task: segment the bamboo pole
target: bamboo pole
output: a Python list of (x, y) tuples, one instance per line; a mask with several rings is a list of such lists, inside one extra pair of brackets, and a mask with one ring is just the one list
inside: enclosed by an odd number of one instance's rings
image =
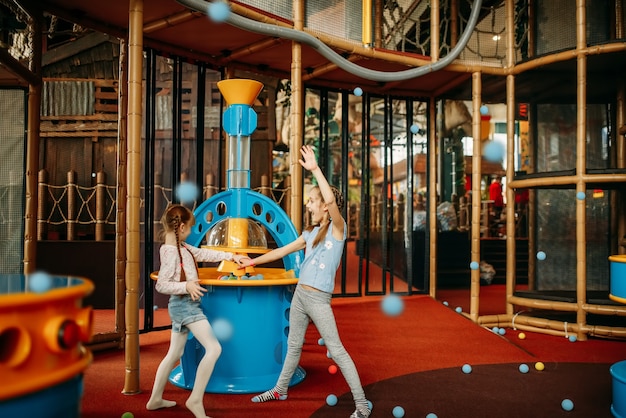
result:
[(441, 124), (437, 122), (437, 115), (435, 98), (431, 96), (428, 108), (429, 115), (428, 120), (429, 125), (428, 144), (427, 146), (429, 163), (428, 168), (429, 173), (427, 190), (428, 194), (428, 209), (430, 236), (429, 242), (425, 244), (429, 245), (429, 295), (436, 299), (437, 277), (437, 234), (438, 230), (437, 225), (436, 211), (437, 189), (437, 138), (442, 134), (440, 126)]
[(512, 188), (530, 188), (535, 187), (554, 188), (557, 186), (576, 185), (580, 179), (581, 180), (586, 183), (592, 182), (597, 183), (624, 183), (626, 180), (626, 174), (587, 174), (583, 173), (579, 175), (571, 175), (546, 178), (547, 177), (529, 179), (513, 180), (509, 183)]
[[(514, 189), (507, 185), (506, 192), (507, 199), (506, 212), (506, 281), (505, 290), (506, 298), (513, 295), (516, 281), (516, 242), (515, 231), (516, 227), (515, 210), (515, 202)], [(515, 75), (508, 75), (506, 79), (506, 91), (507, 101), (506, 105), (507, 141), (507, 161), (506, 176), (508, 180), (514, 178), (515, 156), (515, 110), (516, 106), (515, 95)], [(506, 0), (505, 7), (505, 15), (507, 32), (506, 37), (507, 60), (506, 64), (509, 68), (513, 66), (515, 61), (514, 30), (515, 26), (514, 21), (514, 0)], [(505, 310), (507, 314), (513, 314), (513, 305), (506, 303)]]
[[(616, 127), (621, 127), (626, 125), (626, 81), (620, 80), (616, 94)], [(616, 140), (616, 164), (617, 168), (626, 168), (626, 135), (618, 133)], [(626, 220), (624, 216), (617, 216), (617, 243), (616, 248), (619, 254), (625, 253), (625, 243), (622, 238), (626, 236)], [(611, 194), (615, 196), (612, 206), (616, 214), (625, 213), (626, 203), (626, 193), (622, 192)]]
[(264, 195), (265, 196), (270, 197), (271, 195), (271, 188), (269, 176), (265, 174), (264, 173), (261, 177), (261, 186), (260, 193)]
[(215, 183), (214, 174), (210, 173), (206, 175), (206, 185), (204, 195), (204, 199), (206, 200), (213, 196), (215, 193), (216, 188)]
[(105, 238), (105, 231), (104, 231), (106, 212), (105, 202), (106, 192), (106, 173), (103, 171), (98, 171), (96, 177), (96, 188), (95, 192), (96, 206), (95, 214), (96, 212), (95, 239), (97, 241), (103, 241)]
[(43, 240), (47, 239), (48, 226), (47, 217), (47, 201), (46, 197), (47, 191), (48, 173), (46, 169), (40, 169), (38, 175), (38, 200), (37, 223), (37, 240)]
[(615, 327), (586, 325), (581, 327), (577, 324), (537, 317), (517, 315), (491, 315), (481, 317), (478, 323), (483, 326), (487, 327), (500, 326), (505, 327), (510, 327), (516, 330), (535, 332), (556, 336), (568, 336), (571, 334), (582, 334), (602, 337), (617, 338), (626, 338), (626, 328), (622, 327)]
[(116, 211), (115, 240), (115, 257), (116, 261), (115, 272), (115, 332), (119, 342), (120, 348), (123, 347), (122, 333), (126, 328), (125, 311), (126, 243), (126, 210), (127, 202), (125, 198), (127, 191), (126, 177), (127, 173), (127, 160), (126, 156), (127, 142), (127, 117), (128, 107), (127, 84), (127, 43), (125, 39), (120, 39), (118, 98), (119, 107), (118, 112), (117, 170), (116, 177)]
[[(41, 73), (42, 53), (42, 45), (41, 36), (33, 36), (31, 71), (23, 71), (29, 83), (29, 90), (27, 106), (26, 158), (25, 189), (24, 250), (23, 273), (28, 274), (36, 271), (37, 232), (38, 182), (40, 135), (40, 114), (42, 87)], [(34, 19), (30, 23), (35, 34), (41, 34), (43, 17), (39, 11), (32, 11)]]
[[(303, 122), (304, 92), (302, 76), (302, 48), (301, 44), (297, 42), (292, 42), (291, 89), (292, 90), (290, 112), (290, 122), (292, 128), (290, 134), (290, 151), (289, 155), (290, 163), (290, 171), (292, 190), (290, 196), (291, 205), (290, 210), (290, 217), (294, 221), (296, 229), (299, 233), (302, 227), (301, 223), (303, 207), (303, 175), (301, 167), (298, 161), (300, 157), (299, 151), (302, 146), (303, 130)], [(294, 25), (294, 29), (299, 30), (303, 30), (304, 26), (304, 0), (293, 0)]]
[[(587, 96), (587, 56), (580, 53), (577, 57), (577, 117), (576, 174), (578, 179), (575, 191), (584, 193), (586, 189), (586, 183), (582, 176), (586, 171), (586, 162)], [(586, 237), (586, 200), (576, 199), (576, 297), (578, 306), (576, 320), (581, 331), (586, 324), (586, 312), (581, 308), (586, 302), (586, 274), (586, 252), (587, 248)], [(586, 0), (576, 0), (576, 29), (577, 49), (584, 49), (586, 45)], [(579, 340), (586, 340), (588, 336), (579, 331), (577, 336)]]
[(77, 179), (77, 174), (74, 170), (67, 171), (67, 188), (66, 192), (67, 200), (67, 211), (66, 228), (67, 240), (71, 241), (76, 239), (77, 215), (77, 196), (78, 192), (76, 183)]
[(450, 3), (450, 29), (449, 27), (450, 33), (450, 47), (453, 48), (456, 46), (458, 39), (458, 0), (451, 0)]
[(375, 6), (374, 21), (375, 19), (374, 28), (374, 42), (375, 48), (382, 48), (383, 44), (382, 45), (383, 33), (383, 13), (384, 15), (383, 2), (381, 1), (374, 1)]
[(143, 0), (130, 0), (129, 7), (129, 30), (128, 105), (128, 142), (127, 146), (128, 164), (127, 180), (128, 184), (127, 199), (127, 224), (126, 233), (127, 241), (126, 252), (127, 256), (126, 271), (126, 295), (125, 304), (126, 318), (125, 359), (125, 382), (123, 393), (128, 394), (139, 393), (139, 336), (138, 332), (139, 314), (140, 254), (140, 197), (141, 175), (141, 143), (142, 121), (142, 78), (143, 56)]
[[(437, 274), (437, 250), (438, 232), (436, 215), (437, 199), (437, 175), (438, 167), (437, 150), (438, 138), (442, 137), (444, 128), (442, 123), (437, 123), (436, 102), (434, 96), (431, 96), (429, 108), (429, 118), (430, 124), (428, 142), (429, 173), (428, 196), (429, 226), (430, 224), (429, 255), (429, 293), (431, 297), (436, 298)], [(439, 40), (439, 0), (432, 0), (431, 7), (431, 29), (430, 27), (431, 41), (430, 45), (431, 51), (431, 58), (433, 63), (438, 60)]]
[[(481, 138), (481, 118), (480, 109), (482, 102), (482, 84), (481, 73), (477, 72), (472, 75), (472, 125), (473, 147), (474, 151), (472, 157), (472, 211), (471, 244), (470, 242), (471, 254), (470, 261), (479, 263), (481, 259), (480, 249), (481, 223), (480, 219), (481, 213), (481, 162), (482, 147)], [(470, 317), (475, 323), (478, 319), (479, 313), (480, 277), (480, 269), (472, 269), (470, 276)]]
[(364, 47), (369, 48), (372, 46), (372, 0), (362, 0), (362, 43)]
[(430, 56), (433, 64), (439, 60), (440, 31), (440, 9), (439, 0), (431, 0), (430, 10), (431, 14), (431, 22), (430, 33), (431, 37), (430, 42)]

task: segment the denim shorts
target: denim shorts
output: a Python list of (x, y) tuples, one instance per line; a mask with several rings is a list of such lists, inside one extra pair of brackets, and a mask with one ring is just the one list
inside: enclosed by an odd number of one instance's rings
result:
[(191, 295), (171, 295), (168, 304), (168, 310), (172, 323), (172, 332), (185, 333), (189, 331), (186, 325), (193, 323), (207, 318), (201, 307), (200, 300), (194, 301), (191, 299)]

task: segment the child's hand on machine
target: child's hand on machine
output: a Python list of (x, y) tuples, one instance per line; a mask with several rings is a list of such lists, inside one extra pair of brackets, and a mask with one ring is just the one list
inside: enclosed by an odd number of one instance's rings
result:
[(233, 257), (233, 261), (238, 264), (241, 265), (242, 261), (248, 259), (249, 261), (249, 257), (247, 255), (241, 254), (234, 254)]
[(255, 265), (254, 261), (250, 258), (249, 257), (245, 257), (241, 259), (239, 263), (240, 267), (243, 268), (250, 267)]
[(203, 293), (207, 293), (207, 289), (203, 288), (199, 283), (198, 281), (187, 281), (186, 284), (186, 289), (188, 293), (193, 301), (199, 300), (202, 297)]

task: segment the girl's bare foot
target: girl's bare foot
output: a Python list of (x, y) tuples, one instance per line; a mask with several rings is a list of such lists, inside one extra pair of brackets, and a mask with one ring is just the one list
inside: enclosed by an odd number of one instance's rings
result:
[(147, 403), (146, 405), (146, 409), (150, 410), (154, 410), (163, 408), (167, 408), (172, 407), (176, 405), (176, 401), (164, 400), (165, 399), (154, 400), (150, 399)]
[(189, 399), (188, 399), (185, 404), (186, 407), (193, 413), (196, 418), (211, 418), (206, 415), (202, 401), (193, 401)]

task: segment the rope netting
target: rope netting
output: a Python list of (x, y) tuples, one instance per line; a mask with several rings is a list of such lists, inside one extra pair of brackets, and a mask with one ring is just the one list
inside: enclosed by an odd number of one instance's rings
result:
[[(429, 2), (421, 2), (388, 0), (384, 2), (383, 27), (383, 48), (414, 53), (427, 56), (431, 55), (431, 14)], [(505, 31), (506, 27), (505, 2), (490, 6), (482, 6), (481, 18), (460, 58), (464, 60), (505, 65)], [(440, 0), (439, 49), (440, 58), (447, 55), (453, 47), (452, 30), (453, 26), (457, 27), (457, 39), (466, 27), (473, 2), (472, 0), (464, 0), (459, 3), (454, 17), (450, 0)], [(527, 57), (526, 49), (528, 42), (528, 0), (518, 0), (515, 5), (514, 17), (516, 62)]]
[[(116, 223), (116, 186), (100, 184), (90, 187), (80, 186), (76, 184), (55, 185), (39, 182), (40, 195), (38, 217), (38, 223), (40, 230), (40, 239), (46, 239), (46, 233), (44, 229), (61, 226), (68, 229), (70, 225), (80, 225), (84, 227), (79, 233), (73, 234), (69, 230), (67, 239), (76, 239), (78, 235), (93, 235), (93, 230), (98, 224), (109, 228), (111, 234)], [(155, 223), (158, 223), (160, 214), (169, 204), (176, 203), (173, 198), (173, 188), (155, 184), (154, 191), (155, 208), (156, 213)], [(279, 205), (283, 203), (290, 192), (290, 188), (277, 188), (259, 187), (254, 190), (271, 198)], [(208, 185), (203, 187), (203, 196), (211, 196), (220, 192), (219, 187)], [(145, 209), (145, 188), (141, 187), (140, 208)], [(0, 188), (0, 201), (8, 197), (8, 188)], [(203, 201), (198, 199), (188, 205), (193, 211)], [(3, 214), (0, 212), (0, 223), (4, 223)]]

